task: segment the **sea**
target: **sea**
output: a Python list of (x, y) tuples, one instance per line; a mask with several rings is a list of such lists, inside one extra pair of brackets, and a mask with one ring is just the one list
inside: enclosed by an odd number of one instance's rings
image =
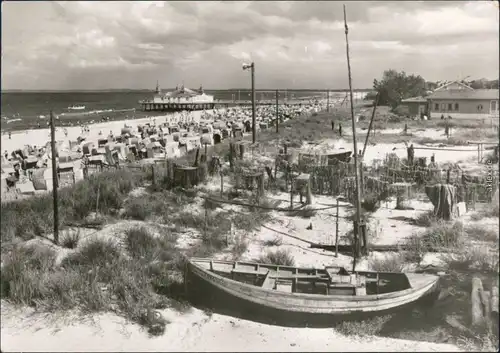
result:
[[(152, 98), (154, 91), (138, 91), (72, 92), (68, 91), (62, 92), (1, 92), (1, 132), (43, 128), (47, 127), (51, 109), (59, 118), (60, 124), (69, 126), (102, 121), (102, 119), (116, 120), (141, 118), (155, 114), (154, 112), (142, 112), (138, 101)], [(206, 90), (207, 94), (214, 95), (215, 100), (231, 100), (236, 99), (250, 100), (250, 90), (236, 90)], [(305, 99), (309, 97), (317, 97), (326, 95), (325, 91), (301, 90), (282, 90), (279, 95), (291, 99)], [(275, 100), (275, 91), (262, 91), (256, 90), (257, 99), (264, 100)], [(85, 106), (84, 110), (71, 110), (67, 108), (76, 105)]]

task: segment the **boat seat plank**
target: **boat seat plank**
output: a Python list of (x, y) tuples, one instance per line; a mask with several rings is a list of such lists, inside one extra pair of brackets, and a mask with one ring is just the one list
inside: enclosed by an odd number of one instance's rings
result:
[(349, 289), (355, 288), (355, 285), (354, 285), (350, 283), (331, 283), (327, 286), (330, 288), (334, 288), (339, 289), (346, 288), (344, 289), (351, 288)]
[(270, 271), (269, 270), (265, 277), (264, 282), (263, 282), (261, 287), (265, 289), (274, 289), (276, 283), (276, 279), (271, 277), (270, 275)]
[(296, 280), (294, 279), (300, 280), (304, 280), (315, 279), (319, 280), (323, 279), (324, 280), (328, 280), (328, 278), (319, 276), (311, 275), (291, 275), (285, 274), (283, 275), (273, 274), (271, 275), (274, 279), (275, 278), (282, 280)]
[(232, 268), (231, 273), (237, 274), (256, 275), (267, 275), (270, 271), (266, 269), (261, 269), (258, 271), (253, 270), (253, 271), (249, 270), (237, 269), (233, 269)]

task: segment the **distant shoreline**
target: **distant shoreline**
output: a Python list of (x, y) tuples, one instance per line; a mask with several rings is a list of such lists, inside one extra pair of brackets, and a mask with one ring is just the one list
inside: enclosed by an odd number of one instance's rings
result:
[[(145, 93), (154, 93), (154, 90), (150, 89), (117, 89), (73, 90), (35, 90), (13, 89), (8, 90), (1, 90), (1, 93), (72, 93), (122, 93), (126, 92)], [(280, 92), (328, 92), (326, 91), (335, 92), (345, 92), (350, 90), (348, 88), (324, 89), (298, 89), (276, 88), (265, 88), (263, 89), (256, 89), (255, 92), (274, 92), (277, 90)], [(221, 92), (238, 91), (249, 91), (252, 89), (248, 88), (211, 89), (207, 88), (205, 91)], [(372, 89), (361, 88), (357, 89), (353, 89), (353, 92), (369, 92), (374, 90)], [(175, 86), (171, 88), (162, 88), (162, 91), (170, 91), (175, 90)]]

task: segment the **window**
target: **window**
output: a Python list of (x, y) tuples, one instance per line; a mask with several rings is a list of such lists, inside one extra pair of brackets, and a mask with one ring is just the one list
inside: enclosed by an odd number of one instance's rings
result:
[(482, 104), (480, 104), (477, 106), (477, 110), (479, 111), (482, 111), (483, 107)]
[(446, 104), (445, 103), (441, 103), (441, 111), (446, 111)]
[(490, 111), (494, 112), (495, 111), (499, 110), (498, 103), (498, 101), (492, 100), (490, 104)]
[(458, 111), (459, 109), (459, 103), (455, 103), (455, 111)]
[(434, 108), (435, 111), (439, 111), (439, 103), (435, 103)]
[(453, 110), (453, 106), (452, 103), (448, 103), (448, 111), (452, 111)]

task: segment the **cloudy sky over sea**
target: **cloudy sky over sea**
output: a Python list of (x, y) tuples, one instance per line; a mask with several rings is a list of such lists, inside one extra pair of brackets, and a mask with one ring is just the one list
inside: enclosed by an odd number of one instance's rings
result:
[[(245, 87), (249, 85), (249, 74), (241, 69), (242, 63), (254, 60), (256, 64), (256, 88), (347, 88), (345, 41), (343, 23), (342, 2), (256, 2), (236, 1), (214, 2), (98, 2), (20, 2), (2, 2), (2, 89), (94, 89), (117, 88), (154, 88), (157, 78), (163, 87), (172, 87), (183, 82), (190, 87), (222, 88)], [(442, 80), (468, 76), (472, 78), (499, 78), (499, 26), (498, 3), (494, 1), (346, 2), (354, 88), (370, 88), (374, 79), (381, 76), (384, 69), (392, 68), (422, 75), (426, 80)]]

